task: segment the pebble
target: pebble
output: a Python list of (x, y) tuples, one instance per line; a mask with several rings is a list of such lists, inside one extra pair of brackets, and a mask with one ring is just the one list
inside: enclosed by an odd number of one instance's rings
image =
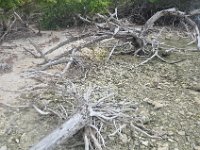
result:
[(122, 143), (126, 144), (128, 142), (128, 138), (126, 134), (120, 134), (120, 139)]
[(182, 136), (185, 136), (185, 131), (179, 131), (178, 134)]
[(143, 141), (141, 142), (144, 146), (148, 146), (149, 144), (149, 142), (147, 141)]
[(174, 142), (174, 140), (172, 139), (168, 139), (169, 142)]
[(157, 150), (169, 150), (169, 146), (166, 142), (166, 144), (163, 144), (160, 148), (159, 146)]
[(174, 132), (170, 131), (168, 133), (169, 137), (170, 136), (174, 135)]
[(7, 146), (2, 146), (1, 148), (0, 146), (0, 150), (7, 150)]
[(196, 146), (195, 145), (194, 150), (200, 150), (200, 146)]
[(114, 141), (115, 139), (115, 137), (113, 136), (108, 136), (109, 140)]
[(15, 140), (16, 143), (19, 143), (20, 141), (17, 137)]

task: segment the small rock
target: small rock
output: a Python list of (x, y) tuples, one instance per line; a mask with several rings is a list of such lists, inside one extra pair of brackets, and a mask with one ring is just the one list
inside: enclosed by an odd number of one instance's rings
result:
[(109, 140), (114, 141), (115, 139), (115, 137), (113, 136), (108, 136)]
[(126, 144), (128, 142), (128, 138), (126, 134), (120, 134), (120, 139), (122, 143)]
[(176, 101), (174, 102), (180, 102), (182, 100), (178, 98), (174, 100)]
[(7, 146), (2, 146), (0, 149), (1, 150), (7, 150)]
[(144, 98), (146, 99), (142, 100), (149, 104), (153, 106), (154, 106), (154, 107), (156, 110), (161, 108), (165, 106), (161, 103), (157, 101), (154, 101), (148, 98)]
[(164, 107), (164, 105), (158, 102), (154, 102), (154, 108), (157, 110), (163, 107)]
[(185, 115), (185, 112), (183, 111), (178, 112), (182, 115)]
[(200, 150), (200, 146), (196, 146), (195, 145), (194, 150)]
[(174, 140), (172, 139), (168, 139), (169, 142), (174, 142)]
[(185, 136), (185, 131), (179, 131), (178, 134), (182, 136)]
[(156, 150), (169, 150), (169, 145), (166, 143), (161, 146), (157, 148), (159, 149)]
[(174, 132), (170, 131), (168, 133), (169, 137), (170, 136), (174, 135)]
[(200, 101), (199, 97), (196, 97), (194, 98), (198, 105), (199, 103), (200, 105)]
[(17, 138), (16, 137), (15, 141), (17, 144), (21, 141)]
[(200, 121), (197, 121), (197, 125), (200, 125)]
[(145, 146), (147, 147), (149, 144), (149, 142), (147, 141), (142, 141), (141, 143)]
[(144, 124), (148, 124), (150, 121), (149, 117), (143, 116), (142, 115), (141, 119), (143, 123)]
[(161, 108), (165, 106), (159, 102), (155, 101), (154, 101), (148, 98), (146, 98), (142, 101), (144, 101), (153, 106), (154, 106), (154, 107), (156, 110)]

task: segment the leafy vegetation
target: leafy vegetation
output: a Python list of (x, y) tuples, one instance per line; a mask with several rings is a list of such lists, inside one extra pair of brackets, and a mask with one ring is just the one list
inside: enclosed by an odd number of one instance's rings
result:
[(45, 1), (39, 3), (43, 6), (44, 14), (42, 19), (41, 22), (42, 27), (49, 29), (54, 29), (56, 28), (69, 26), (76, 25), (79, 23), (76, 18), (76, 14), (89, 15), (91, 15), (97, 12), (104, 13), (108, 7), (111, 2), (110, 0), (51, 0)]
[[(166, 0), (168, 1), (160, 0), (0, 0), (0, 12), (3, 12), (3, 15), (0, 16), (2, 20), (5, 19), (6, 13), (12, 10), (20, 8), (20, 9), (26, 7), (26, 4), (30, 3), (35, 6), (30, 7), (36, 9), (36, 8), (40, 10), (41, 15), (40, 20), (40, 26), (46, 29), (55, 29), (70, 26), (77, 25), (81, 23), (77, 18), (76, 14), (80, 14), (83, 16), (91, 16), (95, 13), (106, 13), (108, 9), (112, 9), (118, 6), (119, 10), (119, 16), (133, 15), (134, 17), (133, 21), (138, 21), (144, 22), (154, 13), (159, 10), (172, 7), (176, 7), (183, 11), (200, 6), (197, 0), (190, 0), (192, 1), (184, 0)], [(32, 11), (34, 10), (29, 8), (28, 11)], [(26, 10), (28, 9), (23, 9)]]
[(29, 1), (30, 0), (0, 0), (0, 8), (4, 10), (5, 11), (9, 11), (10, 10), (18, 7)]

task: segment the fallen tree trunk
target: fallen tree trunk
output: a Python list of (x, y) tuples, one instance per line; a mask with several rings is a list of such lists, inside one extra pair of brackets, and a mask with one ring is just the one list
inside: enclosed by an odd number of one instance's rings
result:
[(62, 143), (63, 143), (63, 141), (67, 140), (73, 136), (75, 134), (87, 124), (89, 119), (87, 116), (86, 110), (85, 109), (81, 109), (83, 110), (75, 114), (68, 120), (64, 123), (58, 128), (56, 129), (47, 136), (43, 138), (40, 142), (33, 146), (30, 150), (48, 150), (53, 149), (58, 145)]

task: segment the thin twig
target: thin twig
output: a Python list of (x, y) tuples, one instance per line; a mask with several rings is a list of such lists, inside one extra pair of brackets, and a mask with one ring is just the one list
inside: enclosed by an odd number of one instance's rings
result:
[(62, 72), (61, 75), (64, 76), (66, 74), (74, 60), (74, 56), (75, 50), (73, 50), (70, 58), (66, 66)]
[(29, 40), (29, 42), (33, 45), (36, 50), (36, 51), (41, 55), (39, 56), (43, 58), (45, 62), (48, 62), (48, 60), (46, 56), (44, 55), (42, 51), (33, 41)]
[(14, 15), (14, 19), (8, 28), (5, 32), (1, 37), (0, 40), (0, 44), (4, 39), (7, 34), (8, 34), (15, 23), (17, 19), (16, 18)]
[(112, 49), (110, 53), (109, 54), (108, 59), (107, 57), (106, 62), (108, 62), (112, 55), (117, 45), (118, 44), (115, 44)]
[(141, 133), (142, 133), (148, 137), (150, 138), (157, 139), (163, 139), (161, 137), (148, 134), (148, 133), (136, 126), (132, 123), (131, 122), (131, 127), (140, 132)]
[(46, 112), (40, 109), (35, 105), (33, 105), (33, 107), (39, 114), (44, 115), (49, 115), (50, 113), (51, 112)]

